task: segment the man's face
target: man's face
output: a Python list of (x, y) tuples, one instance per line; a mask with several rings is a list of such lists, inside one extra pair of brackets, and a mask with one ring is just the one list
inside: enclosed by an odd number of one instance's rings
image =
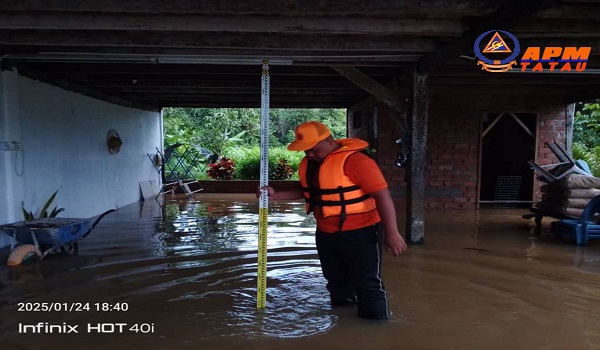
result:
[(327, 141), (326, 139), (319, 142), (313, 147), (305, 151), (304, 151), (307, 158), (311, 161), (321, 162), (329, 153), (328, 150), (328, 146)]

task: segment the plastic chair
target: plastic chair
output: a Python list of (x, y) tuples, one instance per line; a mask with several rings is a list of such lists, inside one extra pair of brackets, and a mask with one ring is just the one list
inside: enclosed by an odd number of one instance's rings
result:
[(576, 165), (570, 170), (574, 173), (582, 175), (587, 175), (592, 176), (592, 173), (586, 161), (580, 160), (575, 160), (555, 141), (552, 142), (546, 142), (545, 144), (553, 153), (561, 163), (567, 163)]
[(552, 152), (557, 158), (560, 162), (566, 162), (573, 161), (569, 154), (555, 141), (551, 142), (545, 142), (545, 144)]
[(559, 163), (544, 165), (539, 165), (531, 160), (528, 163), (538, 175), (538, 179), (545, 182), (550, 183), (557, 181), (568, 175), (573, 173), (588, 176), (592, 176), (588, 166), (586, 170), (583, 162), (575, 161), (559, 144), (554, 141), (552, 142), (546, 142), (545, 145), (549, 148), (559, 161)]
[[(545, 182), (550, 183), (557, 181), (570, 174), (577, 171), (573, 170), (578, 167), (573, 163), (569, 162), (546, 165), (541, 166), (532, 161), (531, 159), (528, 163), (534, 170), (538, 175), (538, 179)], [(553, 167), (547, 170), (548, 167)]]
[(562, 236), (575, 237), (577, 245), (585, 245), (590, 238), (600, 238), (600, 224), (598, 224), (598, 219), (596, 214), (600, 212), (600, 195), (592, 198), (589, 202), (581, 215), (578, 219), (565, 219), (558, 221), (551, 222), (551, 231), (561, 235)]

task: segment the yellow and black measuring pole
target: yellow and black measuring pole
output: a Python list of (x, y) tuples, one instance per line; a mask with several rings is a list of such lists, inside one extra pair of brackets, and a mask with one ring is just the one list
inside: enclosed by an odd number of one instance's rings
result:
[[(258, 249), (257, 254), (258, 258), (257, 287), (257, 309), (262, 309), (266, 307), (266, 294), (267, 250), (268, 207), (268, 197), (267, 190), (262, 190), (259, 202), (259, 220)], [(268, 167), (269, 137), (269, 99), (270, 91), (269, 64), (269, 60), (263, 60), (262, 65), (261, 100), (261, 114), (260, 133), (261, 137), (260, 150), (260, 176), (259, 185), (262, 188), (268, 185)]]

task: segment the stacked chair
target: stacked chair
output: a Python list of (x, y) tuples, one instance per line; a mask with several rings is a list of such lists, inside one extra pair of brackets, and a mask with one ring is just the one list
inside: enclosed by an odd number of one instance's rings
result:
[(589, 168), (585, 162), (581, 161), (576, 161), (559, 145), (554, 140), (552, 143), (548, 142), (545, 143), (548, 148), (552, 151), (559, 161), (559, 163), (557, 163), (546, 165), (538, 165), (532, 159), (528, 162), (529, 164), (539, 176), (538, 177), (539, 180), (549, 183), (553, 183), (571, 174), (579, 174), (585, 176), (592, 176)]

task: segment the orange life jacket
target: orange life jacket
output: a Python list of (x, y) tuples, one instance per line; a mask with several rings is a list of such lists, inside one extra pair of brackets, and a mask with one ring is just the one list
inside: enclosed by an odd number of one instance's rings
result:
[[(314, 206), (320, 206), (324, 217), (335, 216), (340, 216), (340, 231), (347, 214), (367, 213), (376, 209), (375, 200), (347, 177), (344, 172), (344, 164), (349, 156), (368, 147), (368, 142), (353, 137), (335, 141), (342, 146), (327, 156), (320, 164), (314, 163), (310, 165), (318, 168), (310, 171), (316, 173), (309, 176), (309, 160), (305, 157), (299, 165), (299, 177), (306, 203), (307, 214), (312, 212)], [(318, 187), (315, 187), (314, 175), (318, 181)]]

